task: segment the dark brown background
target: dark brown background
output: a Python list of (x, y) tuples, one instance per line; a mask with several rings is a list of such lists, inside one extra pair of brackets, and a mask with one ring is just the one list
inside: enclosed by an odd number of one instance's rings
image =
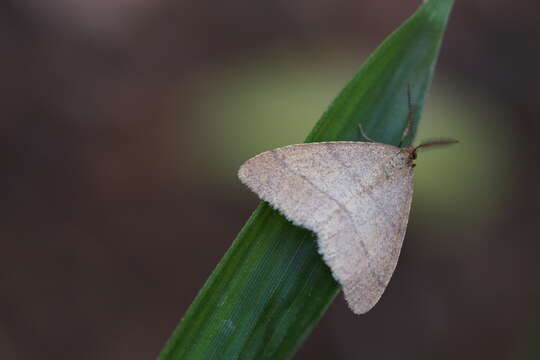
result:
[[(258, 202), (235, 178), (236, 168), (249, 156), (272, 147), (301, 141), (327, 104), (377, 44), (419, 5), (419, 1), (342, 0), (250, 1), (116, 1), (21, 0), (0, 2), (0, 108), (2, 113), (0, 151), (1, 176), (0, 349), (1, 359), (154, 359), (197, 292)], [(470, 0), (456, 4), (441, 53), (440, 62), (419, 137), (440, 136), (460, 138), (461, 145), (420, 155), (412, 218), (398, 269), (382, 301), (366, 316), (354, 316), (339, 297), (297, 355), (296, 359), (485, 359), (524, 359), (534, 341), (539, 297), (540, 243), (537, 235), (540, 197), (538, 168), (540, 28), (537, 1)]]

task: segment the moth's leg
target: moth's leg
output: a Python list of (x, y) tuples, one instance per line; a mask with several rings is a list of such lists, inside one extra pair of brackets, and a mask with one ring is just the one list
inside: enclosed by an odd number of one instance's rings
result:
[(375, 141), (366, 135), (366, 133), (364, 132), (362, 124), (358, 124), (359, 131), (361, 136), (362, 137), (369, 142), (377, 142)]

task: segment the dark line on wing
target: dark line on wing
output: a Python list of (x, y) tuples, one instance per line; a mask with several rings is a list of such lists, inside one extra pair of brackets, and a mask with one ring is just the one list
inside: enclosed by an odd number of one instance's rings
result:
[(339, 208), (343, 210), (350, 220), (355, 233), (359, 239), (362, 248), (366, 256), (367, 260), (368, 267), (371, 273), (380, 286), (384, 288), (386, 287), (386, 284), (380, 279), (378, 275), (374, 270), (371, 263), (370, 255), (365, 244), (360, 237), (359, 232), (355, 225), (353, 216), (347, 208), (336, 199), (330, 195), (323, 191), (310, 180), (305, 176), (290, 168), (286, 162), (279, 156), (275, 150), (272, 150), (271, 153), (274, 158), (280, 163), (289, 171), (295, 174), (300, 177), (320, 192), (336, 203)]
[[(375, 187), (383, 182), (385, 176), (381, 176), (381, 179), (373, 183), (366, 186), (360, 183), (360, 186), (362, 190), (358, 195), (363, 195), (363, 194), (371, 199), (377, 209), (383, 214), (386, 219), (389, 219), (388, 213), (375, 201), (371, 195)], [(333, 150), (333, 144), (327, 144), (327, 149), (328, 147), (330, 152), (333, 159), (340, 163), (346, 171), (349, 178), (353, 180), (353, 182), (360, 177), (357, 173), (351, 170), (345, 163), (336, 151)], [(395, 231), (400, 228), (397, 223), (388, 221)], [(396, 155), (400, 153), (398, 152)]]

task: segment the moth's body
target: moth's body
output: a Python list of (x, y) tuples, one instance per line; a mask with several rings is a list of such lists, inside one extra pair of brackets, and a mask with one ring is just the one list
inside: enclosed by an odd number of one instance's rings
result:
[(412, 177), (416, 148), (401, 148), (379, 143), (355, 142), (325, 142), (291, 145), (262, 153), (246, 161), (239, 170), (239, 178), (260, 197), (282, 213), (292, 222), (315, 232), (318, 238), (319, 250), (337, 281), (342, 285), (347, 302), (355, 313), (365, 313), (376, 304), (390, 280), (396, 266), (406, 229), (411, 203), (413, 181)]

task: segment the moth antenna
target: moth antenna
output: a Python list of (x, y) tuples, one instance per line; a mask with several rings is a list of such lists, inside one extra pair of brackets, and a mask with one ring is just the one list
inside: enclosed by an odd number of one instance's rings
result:
[(459, 141), (454, 139), (440, 139), (438, 140), (434, 140), (422, 143), (414, 148), (413, 152), (416, 153), (416, 151), (430, 147), (435, 146), (442, 146), (449, 145), (457, 143), (459, 143)]
[(402, 147), (403, 144), (405, 139), (411, 131), (412, 129), (413, 121), (414, 117), (415, 109), (412, 103), (411, 87), (410, 84), (407, 84), (407, 97), (408, 105), (409, 109), (407, 119), (407, 124), (402, 134), (400, 141), (399, 147)]
[(370, 142), (377, 142), (375, 141), (366, 135), (366, 133), (364, 132), (362, 124), (358, 124), (358, 126), (360, 133), (362, 137)]

